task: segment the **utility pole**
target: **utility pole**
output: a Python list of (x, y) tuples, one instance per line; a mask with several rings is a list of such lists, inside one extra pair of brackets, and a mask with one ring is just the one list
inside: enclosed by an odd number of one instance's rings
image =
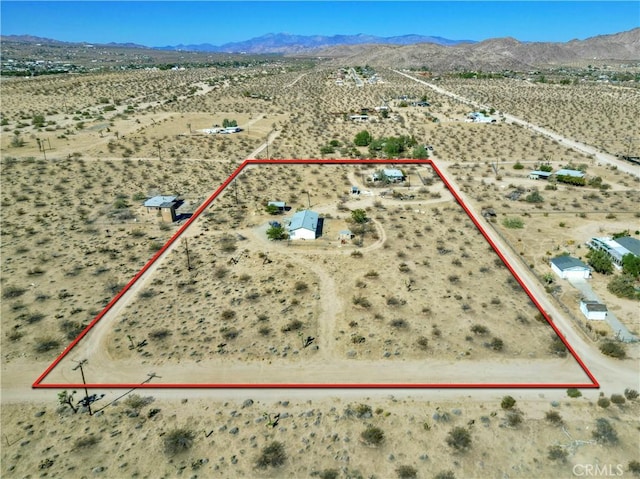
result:
[(158, 155), (160, 161), (161, 159), (161, 150), (160, 141), (158, 140), (156, 144), (158, 151)]
[(91, 407), (88, 394), (88, 391), (86, 387), (86, 384), (83, 368), (83, 366), (87, 361), (88, 360), (84, 359), (80, 361), (75, 361), (78, 363), (76, 367), (72, 369), (75, 370), (80, 369), (83, 383), (85, 385), (84, 389), (85, 391), (85, 399), (86, 405), (88, 409), (89, 415), (92, 415)]
[(306, 191), (308, 198), (308, 206), (309, 210), (311, 208), (310, 197), (309, 191), (308, 190)]

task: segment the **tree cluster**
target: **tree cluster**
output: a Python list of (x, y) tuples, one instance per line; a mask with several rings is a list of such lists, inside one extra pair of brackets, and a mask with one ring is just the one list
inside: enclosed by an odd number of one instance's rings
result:
[(388, 158), (403, 156), (409, 156), (408, 152), (413, 148), (410, 155), (414, 158), (421, 159), (427, 159), (429, 156), (427, 149), (422, 145), (418, 145), (416, 138), (408, 135), (374, 138), (368, 131), (364, 130), (355, 135), (354, 142), (354, 146), (368, 146), (370, 155), (376, 157), (382, 155)]

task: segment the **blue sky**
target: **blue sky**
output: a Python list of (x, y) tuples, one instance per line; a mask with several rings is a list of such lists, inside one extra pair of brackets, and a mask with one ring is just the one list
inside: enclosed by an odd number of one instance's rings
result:
[(53, 1), (34, 2), (1, 0), (0, 5), (0, 30), (2, 34), (27, 34), (66, 41), (83, 41), (95, 43), (131, 42), (149, 46), (208, 43), (219, 45), (224, 43), (245, 40), (268, 33), (315, 34), (324, 35), (365, 33), (386, 36), (417, 34), (437, 36), (453, 39), (483, 40), (489, 38), (511, 36), (523, 41), (565, 41), (628, 30), (640, 26), (640, 2), (580, 1), (559, 2), (461, 1), (411, 1), (407, 2), (367, 1), (263, 1), (259, 2), (237, 1), (226, 2), (118, 1), (61, 2)]

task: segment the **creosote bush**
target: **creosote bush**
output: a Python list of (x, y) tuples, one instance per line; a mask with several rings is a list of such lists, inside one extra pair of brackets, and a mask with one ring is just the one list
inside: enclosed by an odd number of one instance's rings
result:
[(168, 455), (174, 455), (182, 453), (190, 449), (193, 445), (195, 437), (195, 433), (191, 430), (186, 428), (178, 428), (180, 429), (175, 429), (167, 433), (164, 438), (164, 452)]
[(378, 446), (384, 442), (385, 436), (383, 430), (378, 427), (374, 426), (369, 426), (361, 433), (361, 437), (365, 444), (373, 446)]
[(568, 389), (567, 390), (567, 395), (572, 398), (577, 398), (582, 396), (582, 394), (578, 389), (574, 388), (570, 388)]
[(596, 421), (596, 426), (592, 433), (593, 438), (600, 444), (609, 444), (613, 445), (618, 443), (618, 437), (617, 433), (613, 427), (607, 419), (603, 418), (598, 418)]
[(569, 453), (559, 445), (548, 446), (548, 458), (551, 460), (558, 461), (564, 463)]
[(449, 433), (445, 442), (451, 447), (457, 451), (464, 451), (468, 450), (471, 446), (471, 441), (472, 443), (470, 432), (466, 429), (462, 427), (454, 427)]
[(600, 350), (603, 354), (619, 359), (624, 359), (626, 356), (626, 352), (623, 346), (618, 343), (610, 341), (608, 341), (600, 345)]
[(512, 409), (513, 407), (516, 403), (516, 401), (513, 397), (508, 395), (503, 397), (501, 403), (501, 408), (507, 410)]
[(545, 413), (545, 419), (549, 422), (554, 425), (559, 426), (563, 424), (563, 420), (559, 412), (554, 410), (551, 410)]
[(413, 479), (417, 478), (417, 470), (415, 467), (408, 465), (400, 465), (396, 470), (399, 479)]
[(269, 467), (279, 467), (283, 465), (287, 458), (283, 442), (273, 441), (262, 449), (261, 453), (256, 462), (256, 466), (261, 469), (265, 469)]

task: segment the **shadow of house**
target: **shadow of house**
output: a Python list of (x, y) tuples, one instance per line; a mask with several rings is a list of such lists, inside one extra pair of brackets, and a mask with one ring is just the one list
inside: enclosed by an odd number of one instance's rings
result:
[(156, 212), (161, 216), (163, 221), (168, 222), (173, 222), (177, 220), (176, 210), (181, 203), (175, 196), (163, 196), (161, 195), (150, 198), (144, 202), (144, 207), (146, 207), (148, 212)]

